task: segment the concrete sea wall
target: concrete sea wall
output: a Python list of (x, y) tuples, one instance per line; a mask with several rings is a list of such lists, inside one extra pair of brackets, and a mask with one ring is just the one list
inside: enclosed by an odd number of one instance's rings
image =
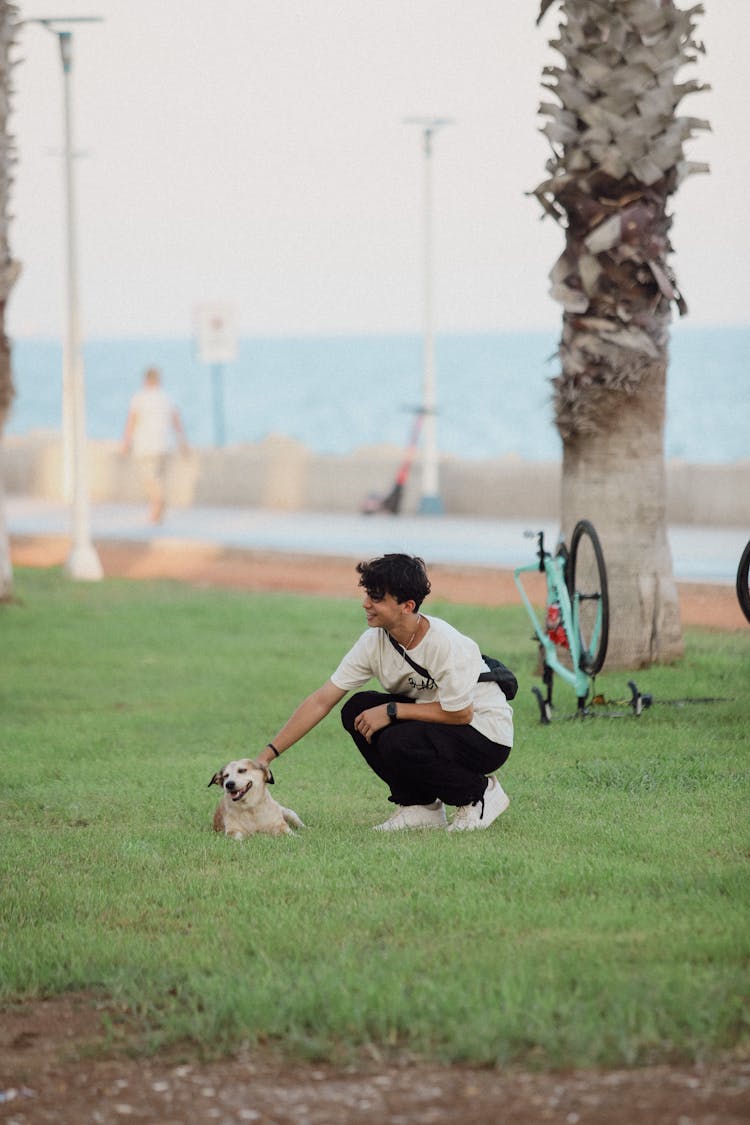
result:
[[(178, 507), (195, 505), (349, 512), (360, 511), (368, 496), (389, 493), (404, 452), (392, 447), (367, 447), (345, 456), (316, 454), (293, 439), (273, 434), (261, 442), (218, 449), (201, 448), (171, 459), (168, 472), (169, 503)], [(440, 462), (440, 492), (447, 514), (491, 518), (558, 517), (561, 465), (557, 462), (530, 462), (511, 457), (474, 461), (444, 456)], [(667, 519), (670, 524), (750, 526), (750, 460), (728, 464), (703, 464), (672, 461), (667, 464)], [(59, 433), (38, 432), (22, 436), (6, 436), (0, 444), (6, 493), (56, 500), (63, 498), (63, 447)], [(88, 467), (91, 502), (143, 502), (143, 490), (136, 462), (122, 455), (117, 442), (91, 440), (88, 445)], [(403, 495), (402, 512), (416, 512), (420, 494), (420, 463), (417, 457)]]

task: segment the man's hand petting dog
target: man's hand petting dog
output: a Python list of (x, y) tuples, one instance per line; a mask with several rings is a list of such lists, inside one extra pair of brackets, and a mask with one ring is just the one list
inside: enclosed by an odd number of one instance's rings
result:
[(213, 828), (236, 840), (241, 840), (258, 833), (274, 835), (293, 834), (293, 828), (303, 828), (304, 824), (295, 812), (280, 805), (268, 792), (267, 786), (274, 783), (274, 778), (268, 766), (248, 758), (230, 762), (214, 775), (208, 785), (219, 785), (223, 790), (223, 795), (214, 815)]

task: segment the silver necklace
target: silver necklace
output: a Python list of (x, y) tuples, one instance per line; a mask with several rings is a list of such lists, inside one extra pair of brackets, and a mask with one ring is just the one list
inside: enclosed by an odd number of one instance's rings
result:
[(421, 613), (417, 613), (417, 622), (416, 627), (411, 637), (408, 642), (404, 645), (402, 647), (405, 651), (409, 649), (412, 644), (413, 643), (419, 629), (421, 623), (422, 617)]

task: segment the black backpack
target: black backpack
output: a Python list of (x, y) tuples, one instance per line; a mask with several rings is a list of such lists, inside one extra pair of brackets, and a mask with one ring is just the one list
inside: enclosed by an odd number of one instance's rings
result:
[(479, 675), (478, 682), (486, 682), (491, 681), (496, 682), (503, 692), (507, 700), (513, 700), (518, 692), (518, 682), (514, 673), (498, 659), (483, 654), (482, 658), (488, 666), (490, 670)]

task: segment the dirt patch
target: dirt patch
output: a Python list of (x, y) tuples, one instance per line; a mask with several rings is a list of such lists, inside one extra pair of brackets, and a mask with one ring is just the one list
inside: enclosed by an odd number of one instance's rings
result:
[[(281, 591), (344, 597), (351, 597), (356, 590), (355, 559), (249, 551), (186, 542), (126, 543), (109, 541), (96, 544), (105, 575), (140, 579), (169, 578), (200, 585), (261, 591)], [(460, 567), (437, 564), (430, 567), (434, 596), (453, 602), (491, 606), (519, 604), (519, 596), (510, 571), (483, 567)], [(679, 583), (678, 587), (683, 625), (734, 631), (748, 629), (733, 587), (698, 583)], [(18, 566), (43, 567), (63, 565), (69, 550), (69, 540), (64, 537), (14, 537), (11, 542), (12, 563)], [(538, 594), (540, 601), (545, 600), (540, 576)], [(530, 594), (537, 597), (533, 582), (527, 584)]]
[(91, 998), (70, 996), (18, 1005), (4, 1012), (0, 1034), (0, 1119), (19, 1125), (109, 1123), (131, 1120), (161, 1125), (256, 1122), (260, 1125), (483, 1125), (496, 1122), (512, 1125), (558, 1122), (569, 1125), (630, 1125), (639, 1120), (648, 1125), (742, 1125), (750, 1119), (750, 1057), (699, 1066), (655, 1066), (632, 1070), (549, 1072), (440, 1066), (407, 1060), (389, 1063), (377, 1058), (353, 1067), (286, 1063), (268, 1050), (245, 1050), (228, 1060), (203, 1064), (190, 1057), (132, 1059), (107, 1053), (104, 1026), (107, 1012)]

